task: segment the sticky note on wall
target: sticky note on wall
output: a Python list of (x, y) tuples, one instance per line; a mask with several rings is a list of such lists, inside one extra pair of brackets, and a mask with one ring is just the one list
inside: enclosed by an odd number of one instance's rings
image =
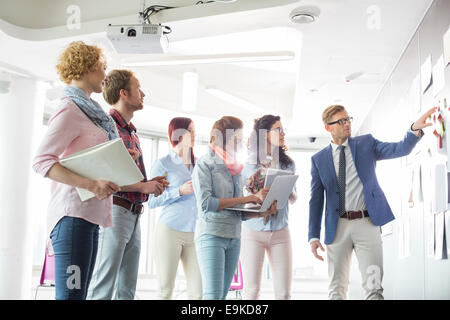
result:
[(447, 210), (448, 203), (448, 199), (447, 172), (446, 165), (442, 163), (434, 164), (434, 168), (432, 168), (432, 179), (433, 183), (432, 202), (432, 213), (436, 214)]

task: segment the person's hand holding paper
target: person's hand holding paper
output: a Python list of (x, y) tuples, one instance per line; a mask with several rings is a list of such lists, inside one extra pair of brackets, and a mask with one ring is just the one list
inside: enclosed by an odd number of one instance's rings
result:
[(97, 199), (101, 200), (105, 199), (115, 193), (120, 191), (120, 187), (114, 183), (109, 181), (101, 180), (91, 180), (90, 185), (87, 189), (94, 194)]

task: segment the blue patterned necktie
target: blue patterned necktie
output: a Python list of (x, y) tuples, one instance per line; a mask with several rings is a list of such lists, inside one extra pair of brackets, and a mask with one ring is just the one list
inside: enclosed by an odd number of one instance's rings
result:
[(346, 173), (346, 168), (345, 155), (345, 151), (344, 153), (345, 146), (340, 146), (339, 145), (338, 150), (340, 150), (339, 161), (338, 185), (339, 193), (339, 216), (342, 216), (345, 212), (345, 201)]

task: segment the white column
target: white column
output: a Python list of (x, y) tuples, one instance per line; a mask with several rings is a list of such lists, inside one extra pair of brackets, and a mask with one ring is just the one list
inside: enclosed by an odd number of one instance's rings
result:
[(29, 181), (31, 170), (31, 161), (38, 142), (37, 132), (42, 122), (45, 97), (45, 83), (34, 79), (0, 71), (0, 190), (0, 299), (29, 299), (31, 291), (33, 237), (34, 232), (32, 218), (33, 204), (28, 201), (30, 192), (29, 187)]

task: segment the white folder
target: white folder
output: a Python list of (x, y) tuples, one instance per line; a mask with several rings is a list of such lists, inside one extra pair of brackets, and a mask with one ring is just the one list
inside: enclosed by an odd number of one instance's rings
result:
[[(143, 181), (144, 177), (126, 148), (121, 138), (117, 138), (60, 159), (60, 164), (75, 173), (86, 178), (94, 180), (103, 180), (110, 181), (120, 186), (131, 185)], [(82, 188), (76, 188), (81, 200), (84, 201), (94, 197), (94, 193)]]

